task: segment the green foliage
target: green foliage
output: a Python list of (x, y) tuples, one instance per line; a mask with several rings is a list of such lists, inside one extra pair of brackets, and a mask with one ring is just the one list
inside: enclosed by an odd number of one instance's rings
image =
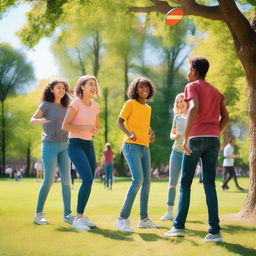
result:
[(0, 101), (5, 101), (8, 96), (13, 95), (17, 93), (23, 89), (26, 84), (34, 78), (33, 74), (33, 70), (31, 64), (26, 61), (26, 57), (20, 52), (14, 49), (8, 44), (4, 43), (0, 43)]

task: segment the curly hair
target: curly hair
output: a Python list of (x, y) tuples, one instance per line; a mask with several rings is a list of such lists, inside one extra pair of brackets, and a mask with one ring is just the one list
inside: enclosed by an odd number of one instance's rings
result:
[(82, 86), (86, 85), (87, 81), (91, 79), (95, 80), (96, 84), (97, 91), (96, 92), (96, 97), (98, 97), (100, 92), (99, 87), (98, 81), (97, 80), (95, 76), (91, 75), (85, 75), (81, 77), (80, 77), (77, 82), (76, 85), (75, 89), (76, 95), (77, 97), (82, 98), (83, 98), (83, 91), (81, 87)]
[(138, 97), (138, 86), (142, 84), (148, 86), (150, 91), (148, 96), (147, 99), (149, 99), (153, 97), (155, 93), (155, 89), (153, 84), (152, 83), (148, 78), (143, 77), (139, 77), (135, 79), (134, 79), (129, 86), (127, 90), (127, 95), (129, 99), (137, 99)]
[[(65, 89), (66, 92), (69, 93), (69, 86), (67, 82), (63, 80), (59, 80), (57, 79), (48, 83), (45, 87), (42, 93), (41, 100), (43, 102), (45, 101), (50, 102), (54, 102), (54, 95), (51, 90), (58, 84), (61, 83), (64, 85)], [(69, 105), (70, 99), (68, 95), (66, 93), (61, 100), (61, 102), (62, 106), (67, 107)]]

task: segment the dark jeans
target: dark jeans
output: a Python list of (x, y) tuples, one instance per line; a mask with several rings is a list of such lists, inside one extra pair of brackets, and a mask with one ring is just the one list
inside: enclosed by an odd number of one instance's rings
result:
[(189, 208), (190, 200), (190, 188), (192, 183), (196, 168), (199, 158), (202, 159), (203, 181), (206, 198), (207, 205), (208, 209), (208, 222), (210, 226), (209, 233), (216, 234), (220, 231), (218, 212), (218, 203), (216, 191), (215, 186), (215, 181), (217, 160), (220, 146), (219, 138), (215, 137), (197, 137), (189, 140), (189, 147), (192, 151), (192, 155), (183, 155), (182, 166), (182, 170), (180, 186), (180, 191), (178, 211), (177, 215), (174, 221), (174, 227), (178, 229), (184, 229), (187, 216)]
[(93, 141), (89, 140), (85, 140), (77, 138), (70, 138), (68, 145), (68, 153), (72, 162), (73, 162), (79, 175), (82, 180), (82, 184), (79, 191), (78, 195), (77, 212), (79, 214), (83, 214), (86, 205), (89, 198), (94, 177), (95, 167), (96, 169), (96, 160), (94, 148)]
[(227, 185), (229, 181), (230, 181), (233, 177), (236, 185), (236, 187), (240, 188), (239, 187), (241, 186), (239, 186), (235, 172), (235, 170), (233, 166), (229, 166), (227, 167), (228, 166), (224, 167), (224, 181), (222, 185), (223, 188), (227, 188)]

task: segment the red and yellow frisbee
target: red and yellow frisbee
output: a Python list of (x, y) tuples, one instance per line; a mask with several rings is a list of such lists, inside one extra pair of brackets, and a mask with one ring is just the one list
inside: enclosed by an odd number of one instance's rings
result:
[(182, 18), (184, 13), (183, 10), (184, 9), (179, 8), (175, 8), (171, 10), (166, 14), (166, 16), (165, 20), (167, 25), (172, 26), (176, 25), (177, 24), (181, 21)]

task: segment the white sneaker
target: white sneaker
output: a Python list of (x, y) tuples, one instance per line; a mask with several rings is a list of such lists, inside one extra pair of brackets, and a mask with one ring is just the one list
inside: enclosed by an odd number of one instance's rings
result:
[(97, 225), (88, 218), (89, 217), (83, 216), (82, 218), (84, 219), (84, 223), (89, 227), (96, 227)]
[(133, 229), (131, 228), (129, 219), (118, 218), (116, 221), (115, 225), (117, 228), (118, 229), (121, 231), (129, 232), (133, 232)]
[(170, 213), (166, 212), (165, 215), (164, 215), (159, 219), (163, 221), (172, 220), (174, 219), (173, 215)]
[(41, 212), (37, 213), (35, 213), (34, 220), (35, 223), (40, 225), (44, 225), (48, 223), (47, 219), (45, 217), (45, 213)]
[(73, 227), (77, 229), (86, 231), (90, 231), (90, 227), (86, 225), (86, 223), (84, 219), (84, 217), (79, 218), (77, 219), (76, 217), (73, 223)]
[(185, 233), (184, 229), (177, 229), (174, 227), (172, 227), (169, 231), (164, 233), (165, 236), (176, 237), (184, 237)]
[(140, 219), (139, 219), (137, 227), (140, 228), (160, 228), (160, 226), (153, 223), (149, 218), (146, 218), (142, 220)]
[(75, 220), (75, 216), (71, 216), (73, 215), (71, 214), (64, 216), (64, 221), (70, 224), (73, 224), (74, 220)]

